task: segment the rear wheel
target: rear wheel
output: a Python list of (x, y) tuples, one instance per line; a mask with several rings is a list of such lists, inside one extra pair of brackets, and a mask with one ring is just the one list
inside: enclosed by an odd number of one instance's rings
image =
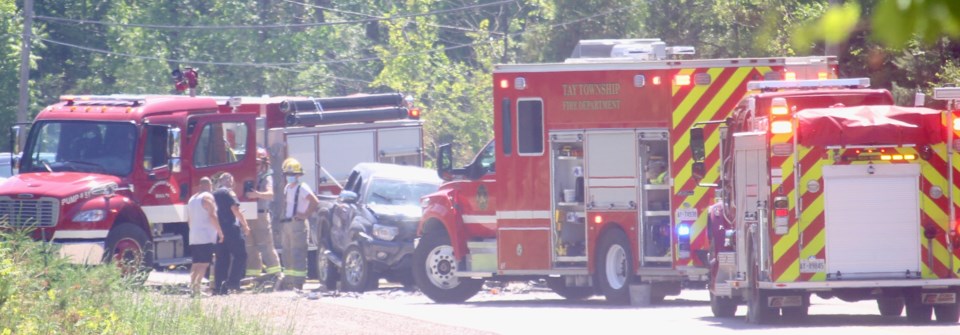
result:
[(903, 297), (882, 297), (877, 299), (878, 308), (882, 316), (900, 316), (903, 312), (905, 303)]
[(925, 323), (931, 321), (931, 313), (933, 309), (931, 305), (922, 304), (919, 298), (906, 304), (906, 314), (907, 318), (910, 323)]
[(149, 272), (152, 261), (152, 254), (148, 249), (147, 245), (148, 235), (141, 229), (133, 224), (121, 223), (111, 230), (106, 241), (107, 250), (104, 256), (107, 262), (113, 262), (121, 271), (124, 276), (132, 277), (138, 279), (142, 277), (141, 281), (145, 281), (147, 272)]
[(363, 292), (370, 288), (370, 284), (373, 277), (368, 264), (365, 258), (361, 247), (357, 245), (352, 245), (345, 250), (341, 280), (341, 287), (344, 291), (355, 292)]
[(561, 277), (547, 277), (546, 282), (547, 286), (555, 293), (568, 300), (583, 300), (595, 295), (595, 289), (592, 287), (575, 287), (567, 286), (566, 283), (565, 278)]
[(779, 309), (769, 307), (768, 298), (769, 293), (759, 288), (760, 273), (757, 257), (759, 251), (751, 238), (748, 259), (749, 268), (748, 269), (752, 287), (750, 289), (748, 303), (747, 321), (756, 324), (769, 324), (774, 322), (779, 316)]
[(423, 236), (413, 255), (413, 274), (417, 285), (423, 293), (433, 301), (441, 303), (461, 303), (477, 294), (480, 290), (484, 280), (455, 276), (456, 272), (461, 269), (460, 264), (455, 258), (449, 236), (444, 232), (437, 233), (433, 232)]
[(934, 305), (933, 310), (936, 317), (936, 321), (939, 323), (957, 323), (960, 319), (960, 302), (956, 303), (950, 304), (942, 304)]
[(609, 230), (599, 239), (597, 258), (597, 281), (601, 292), (608, 302), (624, 305), (630, 303), (629, 283), (633, 273), (633, 262), (629, 246), (629, 241), (620, 230)]
[(727, 318), (734, 317), (736, 313), (738, 306), (738, 302), (731, 297), (717, 297), (711, 293), (710, 296), (711, 311), (715, 317)]

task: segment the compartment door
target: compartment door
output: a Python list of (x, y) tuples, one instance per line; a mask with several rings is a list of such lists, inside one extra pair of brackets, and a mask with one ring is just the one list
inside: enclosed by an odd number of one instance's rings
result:
[(638, 189), (637, 143), (635, 133), (631, 131), (602, 131), (598, 132), (586, 132), (585, 155), (586, 163), (585, 173), (586, 195), (585, 199), (588, 208), (596, 210), (615, 210), (636, 209), (637, 205)]
[(825, 202), (824, 206), (826, 242), (826, 273), (831, 274), (839, 272), (844, 275), (857, 273), (874, 276), (884, 273), (902, 275), (908, 270), (912, 272), (920, 271), (921, 250), (919, 196), (919, 181), (920, 167), (916, 164), (884, 164), (880, 165), (850, 165), (828, 166), (823, 167)]

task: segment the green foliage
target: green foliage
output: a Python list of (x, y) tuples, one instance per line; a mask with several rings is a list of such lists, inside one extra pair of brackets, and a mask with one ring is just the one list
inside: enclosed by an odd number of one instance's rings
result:
[(52, 244), (33, 241), (25, 230), (0, 230), (0, 334), (157, 334), (268, 334), (267, 327), (242, 319), (236, 310), (205, 311), (198, 302), (163, 298), (141, 287), (138, 278), (122, 277), (116, 267), (108, 266), (85, 267), (68, 264), (65, 259), (59, 257), (57, 247)]
[[(432, 155), (434, 144), (456, 141), (460, 160), (469, 158), (492, 136), (491, 74), (495, 63), (557, 62), (566, 59), (579, 39), (661, 38), (669, 45), (696, 46), (698, 58), (756, 57), (822, 54), (825, 40), (837, 45), (842, 77), (870, 76), (875, 87), (897, 88), (898, 97), (917, 90), (925, 91), (947, 77), (948, 60), (960, 58), (955, 41), (960, 31), (960, 0), (845, 0), (841, 6), (829, 7), (830, 0), (513, 0), (342, 0), (335, 1), (243, 0), (77, 1), (35, 1), (36, 15), (86, 20), (82, 23), (35, 19), (33, 51), (30, 112), (34, 113), (63, 94), (175, 94), (169, 75), (172, 68), (197, 67), (201, 76), (199, 94), (252, 96), (269, 95), (338, 96), (359, 93), (399, 92), (412, 95), (423, 110), (428, 155)], [(16, 110), (22, 16), (15, 0), (0, 0), (0, 121), (0, 129), (9, 129)], [(313, 25), (247, 29), (243, 26), (314, 24)], [(218, 26), (218, 29), (169, 29), (176, 26)], [(7, 147), (8, 136), (0, 136), (0, 151)], [(133, 24), (162, 25), (168, 28), (142, 27)], [(904, 51), (890, 51), (889, 44)]]

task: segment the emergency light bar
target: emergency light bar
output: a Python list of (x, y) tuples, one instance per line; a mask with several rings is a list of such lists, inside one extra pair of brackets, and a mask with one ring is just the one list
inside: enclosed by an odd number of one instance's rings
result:
[(870, 78), (849, 78), (847, 79), (809, 80), (787, 80), (765, 81), (752, 81), (747, 84), (747, 90), (763, 90), (786, 89), (806, 89), (836, 87), (846, 87), (865, 88), (870, 87)]
[(955, 100), (960, 99), (960, 87), (947, 87), (943, 88), (934, 88), (934, 93), (933, 95), (935, 100)]

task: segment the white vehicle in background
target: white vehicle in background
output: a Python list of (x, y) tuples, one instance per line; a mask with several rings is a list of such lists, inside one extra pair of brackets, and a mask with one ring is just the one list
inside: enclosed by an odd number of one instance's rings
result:
[(10, 177), (14, 174), (12, 163), (12, 157), (11, 153), (7, 152), (2, 152), (0, 155), (0, 183), (1, 183)]

